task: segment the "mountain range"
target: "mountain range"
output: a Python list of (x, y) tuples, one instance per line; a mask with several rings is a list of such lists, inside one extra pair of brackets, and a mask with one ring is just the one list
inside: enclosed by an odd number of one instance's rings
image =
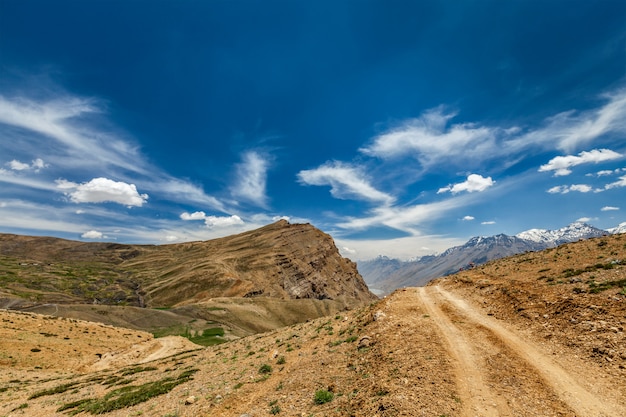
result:
[(409, 261), (403, 261), (382, 256), (369, 260), (358, 262), (358, 269), (368, 285), (373, 291), (379, 294), (387, 294), (398, 288), (409, 286), (423, 286), (434, 278), (449, 275), (463, 269), (474, 267), (492, 260), (530, 251), (537, 251), (584, 239), (606, 235), (626, 232), (626, 222), (622, 223), (617, 227), (607, 230), (599, 229), (583, 222), (575, 222), (558, 230), (532, 229), (520, 233), (514, 236), (503, 234), (487, 237), (473, 237), (463, 245), (450, 248), (438, 255), (426, 256)]

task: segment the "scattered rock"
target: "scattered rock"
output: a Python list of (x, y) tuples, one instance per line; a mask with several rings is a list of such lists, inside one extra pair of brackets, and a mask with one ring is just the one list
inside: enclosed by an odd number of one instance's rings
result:
[(368, 336), (364, 336), (360, 338), (360, 339), (357, 346), (357, 349), (360, 349), (368, 347), (371, 345), (371, 338)]
[(375, 313), (374, 313), (373, 317), (373, 321), (376, 321), (381, 319), (387, 316), (386, 315), (386, 314), (380, 310)]
[(185, 399), (185, 405), (189, 405), (194, 404), (197, 400), (196, 396), (192, 395)]

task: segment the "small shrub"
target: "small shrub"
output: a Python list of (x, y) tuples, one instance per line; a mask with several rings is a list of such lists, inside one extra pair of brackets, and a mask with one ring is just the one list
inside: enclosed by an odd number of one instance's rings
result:
[(258, 372), (262, 374), (268, 374), (272, 372), (272, 370), (271, 366), (267, 364), (262, 364), (264, 365), (261, 365)]
[(315, 392), (314, 401), (314, 403), (319, 405), (324, 404), (333, 400), (334, 396), (334, 394), (328, 390), (320, 389)]
[(280, 356), (277, 360), (277, 364), (281, 365), (286, 363), (286, 360), (284, 356)]

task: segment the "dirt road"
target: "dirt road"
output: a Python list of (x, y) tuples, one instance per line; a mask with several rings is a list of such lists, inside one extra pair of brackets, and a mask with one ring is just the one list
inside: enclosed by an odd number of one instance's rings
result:
[[(463, 405), (462, 416), (574, 416), (607, 417), (626, 415), (626, 410), (604, 387), (586, 382), (593, 380), (581, 372), (581, 365), (574, 359), (557, 361), (537, 343), (530, 340), (514, 328), (486, 315), (453, 294), (437, 286), (413, 288), (421, 306), (439, 330), (453, 363), (459, 393)], [(571, 367), (566, 366), (568, 362), (572, 363)]]

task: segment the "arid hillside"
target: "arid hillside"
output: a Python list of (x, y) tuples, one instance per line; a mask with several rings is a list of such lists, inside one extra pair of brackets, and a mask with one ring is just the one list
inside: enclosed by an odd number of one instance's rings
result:
[(291, 224), (283, 220), (253, 231), (214, 240), (166, 245), (125, 245), (109, 243), (89, 243), (50, 238), (0, 234), (0, 276), (5, 297), (35, 303), (79, 303), (149, 307), (169, 307), (201, 302), (216, 297), (269, 297), (281, 299), (340, 299), (348, 303), (369, 301), (376, 298), (368, 291), (353, 262), (340, 256), (331, 237), (308, 224)]
[(146, 331), (159, 335), (194, 334), (221, 327), (229, 338), (261, 332), (330, 314), (371, 302), (377, 298), (367, 288), (354, 263), (340, 255), (331, 237), (308, 224), (290, 224), (283, 220), (256, 230), (215, 240), (166, 245), (124, 245), (109, 243), (89, 243), (50, 238), (0, 234), (0, 307), (91, 321)]
[[(0, 341), (0, 416), (57, 416), (102, 414), (110, 416), (325, 416), (606, 416), (626, 416), (626, 234), (582, 241), (541, 252), (534, 252), (500, 260), (432, 282), (428, 287), (400, 289), (384, 299), (362, 307), (209, 347), (195, 346), (180, 338), (153, 339), (152, 335), (69, 319), (3, 311)], [(67, 361), (54, 360), (62, 355)]]

